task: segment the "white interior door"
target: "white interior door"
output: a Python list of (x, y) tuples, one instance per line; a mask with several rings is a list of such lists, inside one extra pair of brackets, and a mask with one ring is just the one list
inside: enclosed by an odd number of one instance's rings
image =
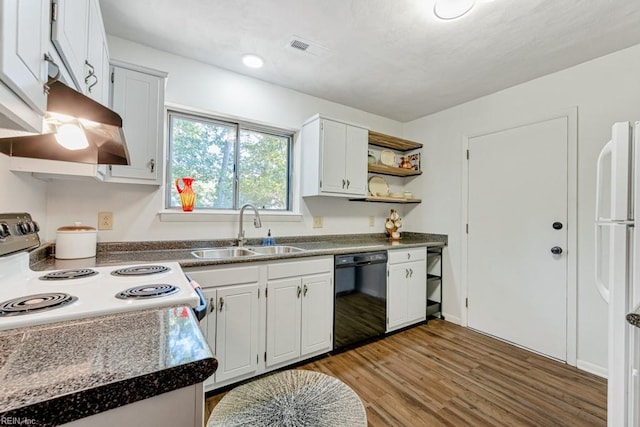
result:
[[(467, 318), (469, 327), (558, 359), (567, 360), (567, 326), (567, 228), (576, 225), (567, 223), (568, 213), (568, 118), (561, 117), (476, 137), (469, 139), (468, 190), (467, 282), (468, 292)], [(561, 248), (563, 253), (552, 254), (552, 248)], [(560, 229), (554, 228), (554, 222), (563, 225)]]

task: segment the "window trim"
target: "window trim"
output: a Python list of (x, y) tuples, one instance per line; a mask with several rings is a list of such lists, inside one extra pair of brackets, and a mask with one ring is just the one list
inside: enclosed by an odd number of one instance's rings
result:
[[(221, 115), (212, 114), (175, 105), (167, 105), (165, 110), (166, 118), (166, 157), (165, 171), (166, 175), (164, 181), (166, 185), (164, 195), (163, 208), (160, 212), (162, 221), (176, 221), (166, 216), (171, 212), (182, 212), (179, 206), (170, 207), (172, 190), (174, 183), (170, 182), (172, 158), (172, 117), (178, 117), (190, 120), (196, 120), (235, 128), (233, 193), (233, 207), (228, 209), (222, 208), (198, 208), (198, 212), (205, 214), (205, 218), (214, 215), (223, 215), (239, 211), (239, 178), (236, 172), (240, 154), (240, 131), (258, 132), (280, 137), (288, 138), (287, 151), (287, 206), (283, 209), (258, 209), (263, 214), (282, 214), (285, 219), (300, 215), (295, 211), (296, 207), (294, 200), (294, 142), (296, 138), (297, 130), (276, 127), (269, 125)], [(196, 211), (187, 214), (193, 216)], [(211, 219), (203, 219), (207, 222)]]

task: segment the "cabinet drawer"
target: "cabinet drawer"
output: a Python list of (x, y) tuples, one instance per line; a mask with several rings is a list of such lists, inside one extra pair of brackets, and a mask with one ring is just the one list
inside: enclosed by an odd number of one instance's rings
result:
[(426, 259), (426, 248), (421, 248), (406, 249), (396, 250), (388, 250), (388, 264), (394, 264), (408, 262), (417, 261)]
[(333, 257), (321, 257), (317, 258), (309, 258), (298, 261), (293, 261), (270, 264), (268, 267), (268, 271), (267, 276), (268, 280), (279, 279), (289, 277), (299, 277), (304, 275), (324, 273), (325, 272), (333, 272)]
[(204, 288), (208, 288), (231, 285), (250, 283), (258, 282), (259, 278), (259, 267), (255, 266), (253, 267), (227, 268), (194, 271), (186, 269), (186, 273), (196, 281)]

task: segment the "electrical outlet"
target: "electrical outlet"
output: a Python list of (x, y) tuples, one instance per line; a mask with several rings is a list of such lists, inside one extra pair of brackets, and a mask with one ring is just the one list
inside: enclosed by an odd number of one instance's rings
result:
[(313, 228), (322, 228), (323, 226), (323, 217), (319, 216), (317, 217), (313, 217)]
[(375, 225), (375, 216), (369, 216), (369, 227), (374, 227)]
[(111, 212), (99, 212), (98, 215), (98, 229), (101, 230), (112, 230), (113, 228), (113, 213)]

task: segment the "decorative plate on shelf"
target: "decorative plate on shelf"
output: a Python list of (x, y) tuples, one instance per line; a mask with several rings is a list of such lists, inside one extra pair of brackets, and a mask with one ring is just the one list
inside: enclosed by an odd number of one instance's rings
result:
[(395, 161), (395, 154), (393, 151), (387, 150), (383, 150), (380, 155), (380, 162), (384, 165), (389, 166), (393, 166)]
[(368, 184), (368, 188), (371, 195), (377, 195), (380, 193), (387, 193), (388, 195), (389, 190), (389, 186), (387, 182), (382, 178), (378, 176), (374, 176), (369, 179)]

